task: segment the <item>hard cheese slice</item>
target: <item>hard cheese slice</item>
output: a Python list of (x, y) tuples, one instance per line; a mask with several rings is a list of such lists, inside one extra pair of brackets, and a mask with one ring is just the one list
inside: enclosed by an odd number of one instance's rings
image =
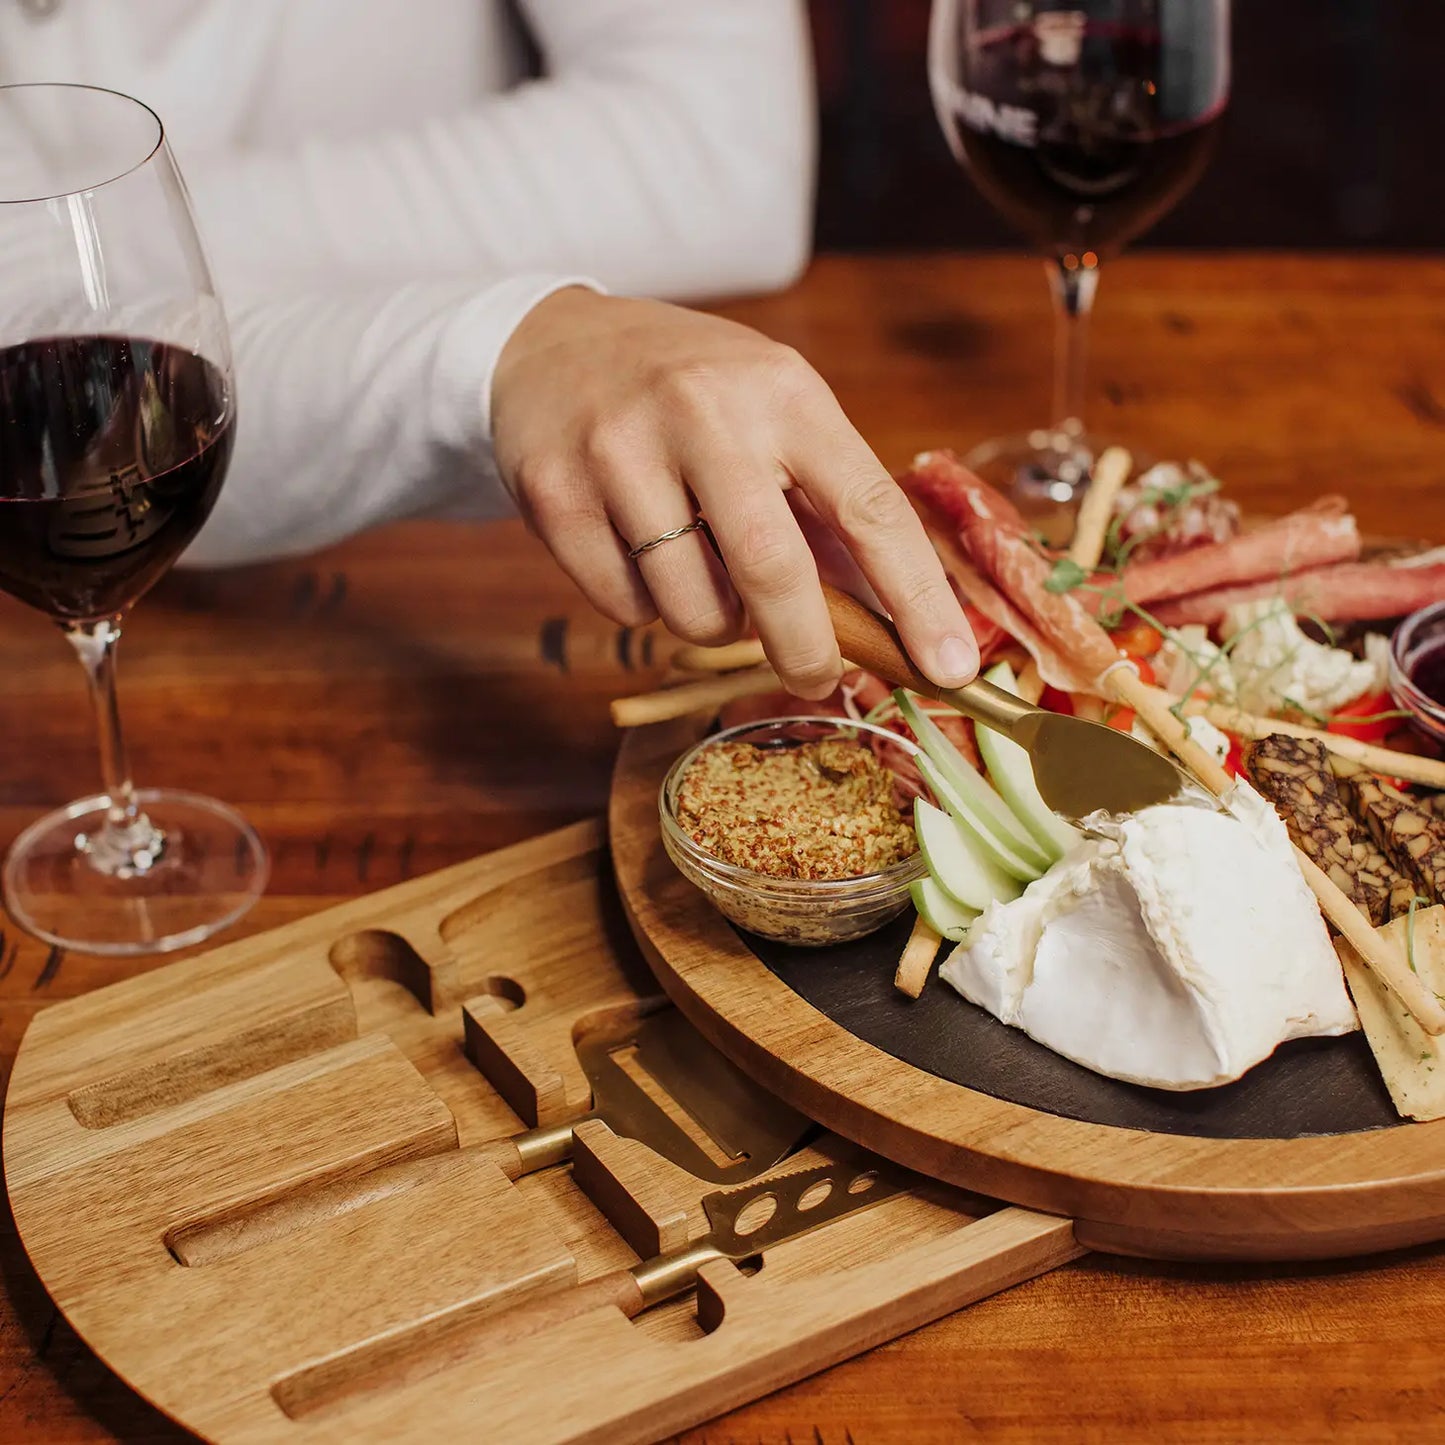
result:
[[(1366, 966), (1346, 939), (1336, 938), (1335, 947), (1340, 956), (1361, 1022), (1396, 1108), (1405, 1117), (1424, 1121), (1445, 1118), (1445, 1037), (1434, 1038), (1424, 1032)], [(1424, 985), (1445, 999), (1445, 907), (1437, 906), (1416, 909), (1412, 930), (1408, 917), (1398, 917), (1377, 931), (1382, 937), (1404, 951), (1409, 933), (1413, 932), (1413, 963)]]

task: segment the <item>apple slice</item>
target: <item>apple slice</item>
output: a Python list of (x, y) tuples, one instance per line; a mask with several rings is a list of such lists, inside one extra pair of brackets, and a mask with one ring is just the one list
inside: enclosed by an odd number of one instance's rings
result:
[[(1034, 777), (1032, 763), (1025, 749), (1001, 733), (980, 725), (976, 731), (977, 744), (991, 781), (1017, 818), (1055, 861), (1079, 839), (1078, 831), (1049, 808), (1040, 795)], [(985, 674), (985, 680), (1016, 696), (1019, 685), (1010, 665), (1002, 660)]]
[(924, 799), (915, 800), (915, 829), (920, 849), (930, 874), (941, 890), (959, 905), (980, 912), (995, 900), (1008, 901), (1018, 896), (1023, 886), (1022, 881), (1003, 871), (973, 836), (967, 834), (953, 818)]
[(997, 867), (1014, 879), (1028, 882), (1042, 875), (1047, 865), (1023, 857), (995, 835), (980, 816), (933, 764), (926, 755), (917, 760), (921, 776), (964, 835), (986, 855)]
[[(923, 711), (911, 695), (899, 688), (893, 694), (904, 719), (938, 773), (960, 800), (969, 822), (978, 830), (986, 833), (999, 844), (1003, 851), (1031, 866), (1030, 878), (1042, 873), (1053, 860), (1032, 834), (1013, 814), (1007, 804)], [(959, 811), (948, 804), (950, 813)]]
[(978, 913), (974, 910), (961, 906), (946, 894), (931, 877), (926, 876), (915, 880), (910, 885), (910, 891), (915, 907), (922, 918), (942, 937), (956, 943), (961, 942)]

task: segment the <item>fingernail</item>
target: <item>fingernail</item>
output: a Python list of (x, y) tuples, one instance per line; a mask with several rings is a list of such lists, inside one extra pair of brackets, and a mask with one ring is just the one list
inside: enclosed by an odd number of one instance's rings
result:
[(959, 685), (976, 674), (979, 658), (975, 645), (956, 635), (950, 635), (945, 638), (939, 647), (937, 656), (941, 675), (935, 680), (945, 685)]

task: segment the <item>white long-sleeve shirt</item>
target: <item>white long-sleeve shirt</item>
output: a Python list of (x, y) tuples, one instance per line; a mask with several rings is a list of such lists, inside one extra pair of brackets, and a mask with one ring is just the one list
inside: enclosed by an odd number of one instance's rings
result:
[(63, 0), (46, 16), (19, 0), (0, 0), (0, 82), (64, 80), (108, 86), (142, 98), (160, 115), (188, 185), (231, 324), (239, 406), (236, 451), (215, 512), (186, 559), (208, 565), (309, 550), (376, 523), (416, 515), (496, 516), (511, 507), (490, 457), (488, 403), (494, 362), (516, 324), (539, 299), (570, 280), (677, 300), (785, 285), (807, 261), (814, 133), (806, 35), (800, 0), (517, 0), (543, 60), (544, 79), (525, 80), (525, 48), (503, 0)]

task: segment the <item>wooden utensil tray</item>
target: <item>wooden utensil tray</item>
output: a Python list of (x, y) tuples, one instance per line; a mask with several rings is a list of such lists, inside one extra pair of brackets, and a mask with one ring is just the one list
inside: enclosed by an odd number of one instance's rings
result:
[[(470, 1145), (585, 1112), (589, 1092), (572, 1041), (603, 1021), (665, 1005), (622, 921), (599, 826), (585, 823), (59, 1005), (36, 1018), (20, 1049), (5, 1110), (5, 1174), (21, 1238), (45, 1285), (79, 1333), (136, 1390), (200, 1435), (222, 1440), (479, 1438), (498, 1441), (649, 1440), (685, 1427), (1079, 1254), (1069, 1223), (929, 1183), (773, 1249), (752, 1274), (723, 1261), (704, 1267), (697, 1294), (629, 1319), (606, 1306), (520, 1339), (506, 1336), (508, 1309), (686, 1242), (706, 1229), (699, 1201), (713, 1188), (595, 1119), (579, 1125), (575, 1163), (513, 1181)], [(267, 1204), (415, 1157), (431, 1161), (413, 1185), (239, 1251), (226, 1245), (228, 1225)], [(773, 1172), (793, 1170), (852, 1148), (826, 1135)]]

